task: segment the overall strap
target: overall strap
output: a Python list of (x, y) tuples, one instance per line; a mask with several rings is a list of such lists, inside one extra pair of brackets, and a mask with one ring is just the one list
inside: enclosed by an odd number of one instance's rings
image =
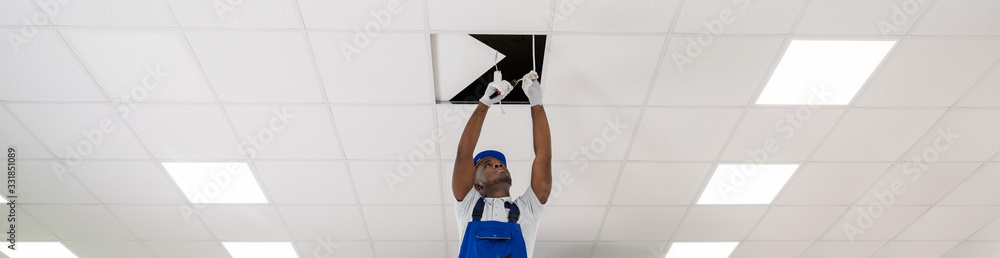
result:
[[(508, 218), (508, 223), (517, 223), (520, 214), (518, 206), (514, 203), (510, 202), (505, 202), (504, 205), (505, 208), (509, 209)], [(472, 217), (473, 221), (481, 221), (484, 210), (485, 205), (485, 201), (482, 196), (477, 202), (473, 210)]]

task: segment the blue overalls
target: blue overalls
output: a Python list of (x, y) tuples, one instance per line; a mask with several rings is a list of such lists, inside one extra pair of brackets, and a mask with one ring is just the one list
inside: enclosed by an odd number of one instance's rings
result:
[(527, 253), (525, 243), (520, 226), (517, 222), (519, 215), (519, 210), (515, 203), (507, 202), (504, 203), (504, 208), (509, 209), (508, 218), (508, 222), (490, 221), (481, 221), (482, 216), (485, 204), (484, 198), (481, 197), (477, 202), (474, 208), (472, 216), (473, 221), (468, 222), (458, 258), (527, 258)]

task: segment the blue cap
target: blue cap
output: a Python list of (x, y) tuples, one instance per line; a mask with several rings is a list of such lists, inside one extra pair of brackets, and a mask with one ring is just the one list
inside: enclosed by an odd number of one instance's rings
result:
[(478, 164), (479, 160), (485, 157), (493, 157), (499, 160), (506, 166), (506, 160), (504, 154), (498, 151), (494, 150), (485, 150), (475, 155), (474, 160), (474, 164)]

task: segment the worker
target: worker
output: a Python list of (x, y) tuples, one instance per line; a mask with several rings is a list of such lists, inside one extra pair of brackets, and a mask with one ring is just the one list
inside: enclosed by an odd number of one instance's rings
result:
[(483, 151), (473, 156), (488, 109), (506, 96), (509, 91), (503, 92), (497, 89), (513, 89), (509, 82), (500, 80), (490, 83), (486, 91), (466, 125), (458, 145), (452, 184), (454, 196), (456, 200), (455, 209), (459, 233), (463, 238), (458, 258), (530, 258), (534, 247), (536, 235), (543, 207), (547, 201), (551, 190), (552, 181), (551, 170), (551, 137), (545, 112), (542, 105), (542, 90), (536, 71), (530, 71), (520, 80), (524, 84), (522, 88), (529, 100), (532, 120), (534, 153), (535, 157), (531, 167), (530, 185), (522, 195), (516, 198), (511, 198), (510, 191), (512, 181), (506, 158), (501, 152), (493, 150)]

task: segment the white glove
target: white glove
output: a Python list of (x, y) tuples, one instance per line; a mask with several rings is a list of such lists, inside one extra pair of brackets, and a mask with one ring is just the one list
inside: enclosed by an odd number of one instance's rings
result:
[(541, 83), (537, 80), (538, 76), (536, 72), (532, 70), (528, 73), (521, 79), (524, 84), (523, 89), (525, 93), (529, 100), (529, 106), (541, 105), (542, 99)]
[[(508, 95), (511, 90), (512, 92), (513, 86), (509, 82), (505, 81), (501, 81), (497, 82), (493, 82), (489, 83), (487, 88), (483, 96), (481, 97), (480, 102), (481, 102), (488, 106), (499, 102)], [(489, 98), (498, 91), (501, 93), (493, 98)]]

